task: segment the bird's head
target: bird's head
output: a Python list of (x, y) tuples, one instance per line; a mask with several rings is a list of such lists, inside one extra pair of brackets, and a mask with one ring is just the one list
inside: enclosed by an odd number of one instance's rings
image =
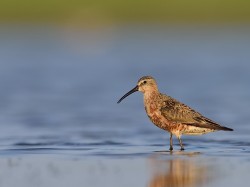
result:
[(128, 92), (122, 97), (121, 98), (117, 103), (119, 103), (128, 96), (135, 92), (139, 91), (143, 93), (149, 92), (157, 90), (158, 92), (157, 84), (154, 78), (150, 76), (144, 76), (138, 80), (137, 84), (133, 89)]

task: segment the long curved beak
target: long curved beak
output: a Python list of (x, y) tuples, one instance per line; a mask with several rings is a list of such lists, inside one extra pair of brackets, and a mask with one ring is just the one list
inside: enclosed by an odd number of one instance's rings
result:
[(133, 93), (137, 91), (138, 91), (139, 88), (138, 85), (135, 87), (123, 96), (122, 96), (118, 102), (116, 103), (119, 103), (124, 99)]

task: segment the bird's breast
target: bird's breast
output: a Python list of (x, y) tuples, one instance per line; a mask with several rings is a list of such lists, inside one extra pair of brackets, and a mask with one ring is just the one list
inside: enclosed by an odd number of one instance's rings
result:
[(167, 121), (162, 115), (158, 107), (154, 104), (147, 104), (149, 105), (145, 105), (145, 109), (148, 116), (151, 121), (158, 127), (165, 130), (169, 131), (169, 123)]

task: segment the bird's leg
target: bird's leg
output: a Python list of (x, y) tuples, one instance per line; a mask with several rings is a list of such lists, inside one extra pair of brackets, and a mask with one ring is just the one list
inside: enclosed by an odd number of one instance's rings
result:
[(172, 133), (170, 133), (170, 146), (169, 150), (172, 151), (173, 150), (173, 146)]
[(184, 149), (184, 147), (182, 143), (181, 136), (178, 136), (179, 143), (181, 147), (180, 151), (181, 150), (182, 152)]

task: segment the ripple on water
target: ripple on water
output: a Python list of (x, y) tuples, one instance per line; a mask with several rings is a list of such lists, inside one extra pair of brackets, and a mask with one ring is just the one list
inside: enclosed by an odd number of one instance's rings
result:
[[(183, 155), (190, 156), (194, 155), (203, 154), (201, 155), (224, 157), (222, 156), (233, 157), (243, 157), (248, 155), (250, 151), (250, 142), (227, 140), (223, 140), (203, 139), (198, 137), (195, 139), (187, 139), (185, 145), (186, 151), (179, 151), (179, 147), (178, 143), (175, 143), (173, 152), (168, 152), (168, 142), (162, 143), (151, 143), (147, 141), (135, 141), (135, 143), (118, 141), (90, 141), (86, 144), (82, 139), (78, 141), (53, 141), (47, 140), (40, 141), (39, 137), (36, 142), (34, 139), (25, 141), (16, 142), (9, 146), (3, 147), (0, 152), (3, 154), (23, 154), (21, 153), (30, 154), (37, 154), (41, 153), (56, 154), (62, 154), (65, 152), (66, 154), (92, 156), (118, 157), (123, 155), (123, 157), (131, 156), (130, 157), (146, 156), (153, 153), (168, 155)], [(162, 140), (159, 139), (158, 142)]]

